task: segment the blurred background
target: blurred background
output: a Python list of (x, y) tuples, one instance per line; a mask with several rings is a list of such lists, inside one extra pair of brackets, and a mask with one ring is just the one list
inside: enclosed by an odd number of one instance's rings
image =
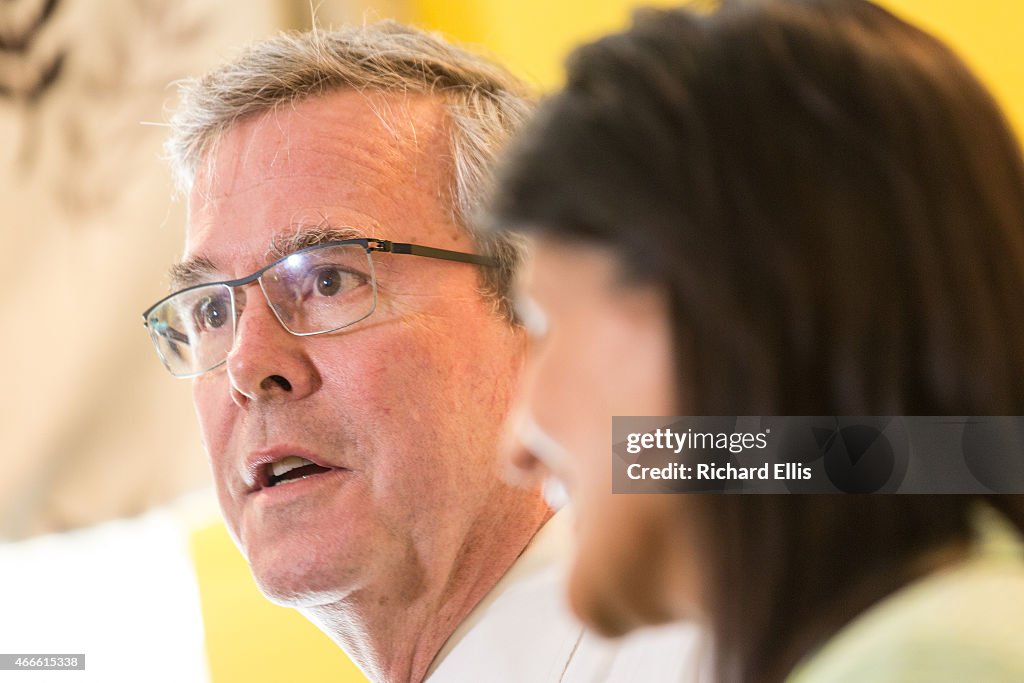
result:
[[(169, 172), (160, 158), (165, 123), (175, 104), (174, 79), (203, 72), (246, 43), (285, 29), (321, 28), (390, 17), (433, 29), (502, 61), (543, 90), (558, 87), (562, 60), (574, 44), (626, 25), (634, 3), (620, 0), (504, 1), (498, 0), (326, 0), (315, 4), (302, 0), (0, 0), (0, 231), (0, 354), (7, 388), (0, 411), (5, 442), (0, 462), (0, 652), (87, 653), (87, 681), (153, 680), (184, 681), (362, 681), (335, 645), (297, 614), (263, 601), (220, 523), (190, 403), (190, 383), (173, 379), (161, 368), (141, 324), (141, 311), (166, 292), (165, 269), (180, 256), (185, 205), (174, 199)], [(991, 88), (1019, 132), (1024, 130), (1024, 3), (1017, 0), (884, 0), (881, 4), (949, 41)], [(0, 680), (45, 679), (48, 674), (0, 672)]]

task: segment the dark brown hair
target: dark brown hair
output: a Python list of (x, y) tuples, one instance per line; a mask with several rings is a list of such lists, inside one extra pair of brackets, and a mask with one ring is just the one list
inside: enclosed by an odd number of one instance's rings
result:
[[(584, 46), (569, 58), (567, 87), (546, 102), (508, 161), (492, 208), (496, 223), (558, 239), (602, 243), (619, 255), (625, 276), (666, 288), (672, 305), (681, 405), (692, 415), (1024, 415), (1024, 163), (1010, 128), (988, 93), (954, 54), (934, 38), (864, 0), (725, 2), (712, 14), (683, 9), (639, 12), (631, 29)], [(863, 609), (914, 577), (914, 561), (930, 550), (967, 541), (972, 496), (708, 496), (700, 498), (697, 519), (709, 574), (708, 602), (719, 641), (719, 675), (726, 680), (781, 680), (798, 659)], [(988, 500), (1024, 529), (1024, 502), (1017, 496), (992, 496)]]

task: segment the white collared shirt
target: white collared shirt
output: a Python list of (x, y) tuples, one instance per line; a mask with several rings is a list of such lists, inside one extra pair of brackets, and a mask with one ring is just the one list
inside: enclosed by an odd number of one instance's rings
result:
[(436, 657), (427, 676), (428, 683), (509, 683), (686, 682), (699, 680), (700, 643), (699, 630), (694, 624), (645, 629), (620, 640), (607, 640), (585, 629), (571, 614), (565, 600), (566, 563), (572, 548), (571, 512), (562, 509), (544, 525), (510, 569), (458, 627)]

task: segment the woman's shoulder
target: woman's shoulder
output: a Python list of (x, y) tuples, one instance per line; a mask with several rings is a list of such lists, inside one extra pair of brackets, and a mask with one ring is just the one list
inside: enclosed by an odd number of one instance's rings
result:
[(979, 515), (980, 538), (971, 557), (945, 570), (939, 571), (901, 590), (858, 617), (790, 676), (791, 683), (858, 681), (954, 681), (975, 680), (1024, 682), (1024, 544), (1004, 519), (994, 517), (986, 510)]

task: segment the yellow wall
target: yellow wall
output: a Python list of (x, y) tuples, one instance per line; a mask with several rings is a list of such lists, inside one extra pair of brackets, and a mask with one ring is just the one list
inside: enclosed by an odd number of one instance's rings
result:
[[(544, 87), (556, 86), (561, 77), (561, 62), (574, 45), (627, 25), (631, 10), (639, 3), (610, 0), (565, 0), (554, 2), (547, 0), (520, 0), (516, 2), (501, 0), (412, 0), (412, 23), (438, 30), (457, 40), (478, 45), (521, 75)], [(662, 0), (642, 3), (649, 6), (670, 6), (680, 3)]]
[[(545, 88), (555, 87), (560, 82), (562, 60), (572, 46), (611, 30), (626, 26), (631, 8), (641, 5), (671, 6), (681, 3), (663, 1), (638, 3), (621, 0), (518, 0), (411, 0), (411, 21), (441, 31), (458, 40), (479, 45), (519, 73)], [(993, 90), (1019, 131), (1024, 131), (1024, 0), (881, 0), (881, 4), (936, 34), (951, 44)]]

